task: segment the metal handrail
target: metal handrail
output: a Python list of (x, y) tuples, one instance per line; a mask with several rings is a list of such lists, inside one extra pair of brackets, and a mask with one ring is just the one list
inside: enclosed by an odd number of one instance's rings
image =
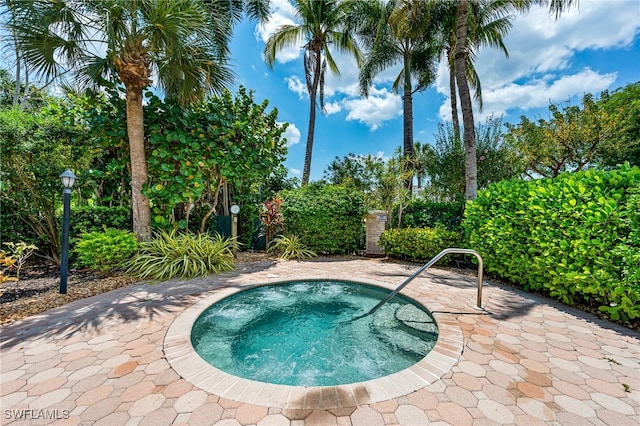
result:
[(442, 251), (408, 278), (394, 290), (384, 299), (368, 312), (361, 317), (370, 315), (377, 311), (378, 309), (402, 290), (410, 282), (426, 269), (430, 267), (447, 254), (455, 253), (458, 254), (474, 254), (478, 260), (478, 281), (477, 304), (476, 308), (482, 310), (482, 292), (483, 270), (483, 263), (482, 258), (479, 253), (471, 249), (449, 248)]

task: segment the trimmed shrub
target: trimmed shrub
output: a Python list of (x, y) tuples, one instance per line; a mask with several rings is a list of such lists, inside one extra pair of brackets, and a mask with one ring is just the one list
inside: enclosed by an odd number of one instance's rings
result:
[(637, 305), (640, 300), (640, 185), (637, 185), (634, 189), (630, 191), (632, 195), (628, 199), (624, 211), (624, 220), (629, 231), (627, 239), (615, 249), (615, 254), (619, 256), (622, 260), (622, 279), (617, 285), (613, 284), (613, 293), (620, 297), (608, 306), (599, 306), (600, 310), (608, 313), (612, 319), (617, 319), (626, 315), (632, 318), (640, 318), (640, 307)]
[(231, 239), (226, 239), (218, 234), (214, 236), (207, 234), (177, 233), (175, 229), (170, 232), (162, 232), (158, 234), (149, 242), (140, 243), (139, 253), (127, 263), (127, 272), (142, 279), (167, 280), (177, 277), (186, 279), (234, 270), (236, 266), (233, 251), (235, 242)]
[[(403, 229), (392, 229), (384, 231), (381, 235), (377, 244), (384, 248), (386, 254), (392, 257), (419, 262), (426, 262), (446, 248), (457, 247), (460, 243), (462, 238), (460, 234), (440, 228), (407, 228)], [(444, 264), (449, 256), (445, 256), (443, 262)]]
[[(451, 231), (460, 232), (465, 204), (464, 202), (435, 202), (422, 199), (413, 199), (403, 208), (401, 226), (403, 228), (443, 228)], [(393, 213), (394, 219), (391, 223), (397, 223), (397, 218), (398, 212), (396, 207)]]
[(363, 195), (356, 189), (340, 186), (313, 184), (297, 189), (281, 192), (282, 204), (282, 210), (285, 220), (285, 228), (287, 233), (299, 236), (302, 243), (310, 249), (317, 253), (332, 254), (350, 254), (356, 252), (364, 247), (364, 228), (363, 219), (365, 211)]
[(640, 317), (640, 284), (628, 281), (637, 271), (637, 262), (625, 276), (623, 264), (632, 260), (621, 255), (620, 246), (628, 243), (630, 232), (626, 208), (632, 187), (640, 185), (640, 168), (627, 166), (617, 170), (601, 171), (590, 170), (571, 174), (563, 174), (556, 178), (527, 181), (512, 180), (496, 183), (486, 190), (480, 191), (476, 200), (467, 204), (463, 225), (470, 245), (483, 256), (487, 271), (521, 286), (526, 290), (542, 291), (570, 305), (581, 303), (609, 311), (612, 319), (632, 319)]
[(113, 229), (107, 229), (102, 232), (93, 232), (82, 234), (79, 240), (74, 247), (74, 252), (77, 257), (76, 263), (80, 266), (85, 266), (95, 270), (105, 272), (112, 269), (119, 269), (125, 261), (129, 260), (135, 253), (138, 247), (135, 236), (133, 232)]

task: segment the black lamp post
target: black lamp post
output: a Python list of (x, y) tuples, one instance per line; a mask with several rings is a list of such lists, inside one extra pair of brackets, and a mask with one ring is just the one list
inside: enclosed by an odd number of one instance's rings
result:
[(64, 189), (63, 195), (64, 199), (63, 218), (63, 224), (61, 260), (60, 294), (67, 294), (68, 261), (69, 241), (70, 211), (70, 203), (71, 189), (75, 183), (76, 177), (71, 170), (67, 169), (60, 176)]

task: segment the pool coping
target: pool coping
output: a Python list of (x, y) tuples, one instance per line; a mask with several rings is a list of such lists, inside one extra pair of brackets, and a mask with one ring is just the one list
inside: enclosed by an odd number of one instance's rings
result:
[[(360, 382), (335, 386), (298, 386), (271, 384), (238, 377), (217, 369), (198, 355), (191, 342), (191, 330), (198, 317), (213, 304), (238, 292), (261, 286), (283, 284), (300, 280), (291, 279), (274, 282), (258, 283), (240, 287), (228, 287), (215, 290), (189, 307), (172, 322), (165, 336), (163, 348), (166, 360), (175, 372), (188, 382), (209, 393), (232, 400), (259, 405), (292, 409), (331, 409), (375, 403), (407, 395), (428, 386), (438, 380), (458, 362), (463, 350), (463, 333), (456, 320), (445, 308), (417, 287), (409, 296), (431, 312), (438, 327), (438, 338), (434, 347), (424, 358), (408, 368), (384, 377)], [(326, 280), (359, 283), (391, 290), (396, 287), (392, 284), (366, 279), (353, 280), (333, 277), (304, 277), (304, 281)]]

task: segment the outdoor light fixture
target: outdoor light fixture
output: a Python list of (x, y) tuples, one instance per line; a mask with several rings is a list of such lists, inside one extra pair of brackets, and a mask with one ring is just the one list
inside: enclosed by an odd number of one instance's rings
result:
[(68, 263), (69, 239), (70, 209), (70, 202), (71, 190), (76, 180), (76, 176), (71, 170), (67, 169), (60, 176), (64, 188), (63, 195), (64, 200), (63, 217), (63, 224), (61, 260), (60, 294), (67, 294), (67, 289)]
[(68, 190), (69, 194), (77, 178), (73, 172), (69, 169), (68, 169), (60, 175), (60, 176), (63, 186), (65, 189), (65, 194)]

